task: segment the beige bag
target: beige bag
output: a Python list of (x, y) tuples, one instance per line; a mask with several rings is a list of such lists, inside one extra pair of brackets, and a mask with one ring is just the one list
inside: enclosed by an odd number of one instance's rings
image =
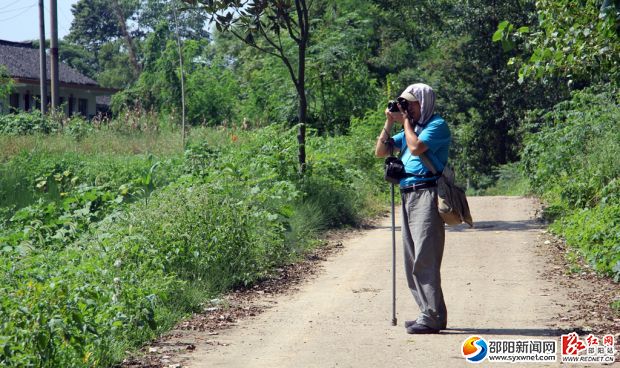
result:
[[(473, 228), (473, 222), (466, 196), (464, 190), (455, 184), (455, 173), (450, 167), (446, 166), (437, 181), (438, 209), (440, 215), (445, 223), (449, 225), (457, 225), (464, 222)], [(433, 174), (437, 175), (438, 173), (431, 160), (427, 156), (425, 152), (419, 156), (424, 164), (430, 169)]]

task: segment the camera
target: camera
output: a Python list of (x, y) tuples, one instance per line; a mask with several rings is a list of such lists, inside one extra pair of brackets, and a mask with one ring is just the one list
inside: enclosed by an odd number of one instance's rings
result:
[(384, 166), (384, 179), (389, 182), (393, 184), (399, 184), (401, 179), (408, 177), (407, 173), (406, 173), (404, 164), (398, 157), (390, 156), (385, 159)]
[(403, 110), (407, 111), (409, 101), (403, 98), (398, 98), (398, 100), (391, 100), (389, 101), (387, 106), (390, 112), (398, 112), (400, 111), (398, 107), (399, 103), (403, 109)]

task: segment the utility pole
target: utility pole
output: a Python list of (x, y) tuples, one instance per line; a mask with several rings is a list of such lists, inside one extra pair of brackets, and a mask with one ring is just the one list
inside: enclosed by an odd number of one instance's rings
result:
[(39, 44), (40, 68), (40, 95), (41, 113), (46, 115), (47, 111), (47, 90), (46, 51), (45, 53), (46, 45), (45, 35), (44, 16), (44, 0), (39, 0), (39, 35), (40, 39)]
[(57, 10), (57, 0), (50, 0), (50, 16), (51, 38), (51, 91), (52, 109), (54, 110), (58, 108), (59, 104), (59, 66), (58, 43), (58, 33)]
[(178, 26), (178, 19), (177, 15), (176, 2), (173, 1), (174, 5), (173, 6), (173, 10), (175, 21), (175, 30), (178, 49), (179, 56), (179, 60), (181, 79), (181, 85), (182, 119), (182, 148), (185, 149), (185, 138), (186, 140), (185, 131), (185, 100), (184, 77), (184, 70), (181, 43)]

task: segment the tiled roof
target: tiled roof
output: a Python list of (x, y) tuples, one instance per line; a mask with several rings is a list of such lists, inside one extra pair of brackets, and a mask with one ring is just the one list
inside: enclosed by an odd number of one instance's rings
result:
[[(6, 66), (9, 76), (15, 78), (34, 79), (38, 81), (40, 68), (39, 61), (39, 52), (38, 48), (33, 48), (32, 43), (22, 43), (0, 40), (0, 65)], [(97, 82), (85, 76), (76, 70), (59, 61), (59, 79), (61, 83), (67, 83), (97, 86)], [(50, 71), (51, 59), (48, 54), (46, 63), (47, 69), (47, 79), (50, 80), (51, 75)]]

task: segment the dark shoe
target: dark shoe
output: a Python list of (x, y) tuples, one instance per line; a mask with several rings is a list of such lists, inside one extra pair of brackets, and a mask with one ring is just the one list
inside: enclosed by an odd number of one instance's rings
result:
[[(405, 327), (407, 328), (417, 323), (417, 321), (415, 320), (408, 320), (406, 321), (405, 322)], [(444, 325), (440, 328), (440, 330), (444, 330), (448, 327), (445, 325)]]
[(438, 334), (440, 330), (429, 327), (425, 325), (415, 323), (406, 328), (408, 334)]

